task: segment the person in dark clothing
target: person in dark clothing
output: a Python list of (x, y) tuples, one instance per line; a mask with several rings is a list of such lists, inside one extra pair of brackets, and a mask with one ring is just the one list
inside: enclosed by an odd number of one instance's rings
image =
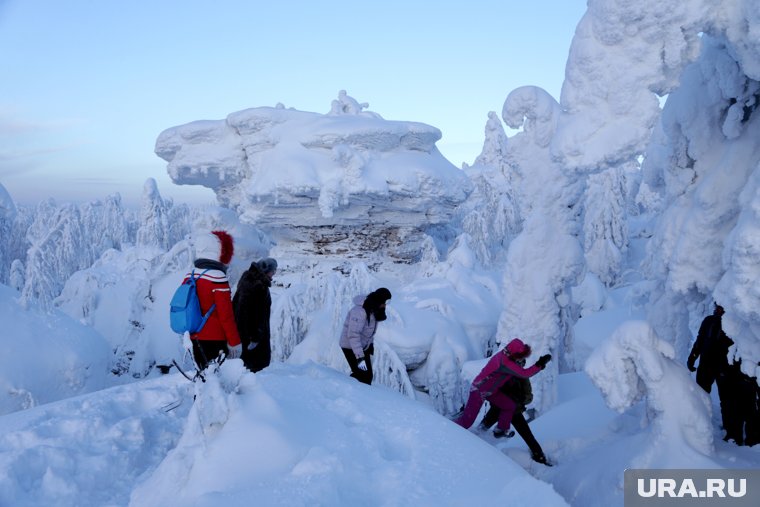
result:
[[(553, 466), (547, 459), (540, 445), (533, 434), (524, 415), (527, 406), (533, 399), (531, 383), (529, 378), (514, 377), (499, 389), (503, 394), (511, 398), (517, 406), (511, 420), (511, 424), (516, 432), (521, 436), (531, 451), (531, 457), (534, 461), (549, 466)], [(479, 425), (480, 429), (486, 431), (499, 420), (501, 409), (492, 403)], [(511, 437), (515, 435), (513, 431), (505, 432), (498, 427), (493, 433), (495, 437)], [(521, 359), (518, 364), (525, 365), (525, 359)]]
[(391, 299), (391, 292), (386, 288), (380, 288), (367, 295), (358, 295), (353, 300), (354, 306), (348, 313), (344, 322), (339, 343), (351, 371), (351, 376), (366, 384), (371, 384), (373, 379), (372, 358), (374, 351), (374, 337), (378, 323), (386, 320), (386, 302)]
[(748, 377), (751, 382), (749, 386), (752, 392), (748, 396), (748, 414), (745, 427), (745, 445), (752, 446), (760, 443), (760, 387), (757, 381), (757, 377)]
[(751, 446), (758, 443), (758, 405), (757, 400), (758, 386), (755, 378), (748, 375), (741, 371), (741, 360), (739, 359), (728, 366), (724, 376), (724, 381), (728, 394), (725, 400), (721, 399), (721, 408), (725, 408), (724, 423), (724, 429), (726, 430), (725, 441), (732, 440), (738, 445), (747, 445)]
[[(734, 342), (722, 331), (722, 317), (725, 313), (724, 308), (716, 303), (713, 314), (705, 318), (700, 327), (698, 334), (687, 361), (688, 370), (697, 372), (696, 381), (707, 393), (711, 392), (712, 385), (725, 370), (728, 366), (727, 354), (729, 348)], [(699, 358), (699, 366), (695, 369), (695, 363)], [(720, 382), (718, 382), (719, 396), (720, 394)]]
[[(724, 429), (733, 428), (735, 424), (731, 418), (734, 413), (730, 408), (733, 404), (734, 392), (726, 375), (728, 371), (728, 349), (734, 342), (725, 333), (722, 329), (722, 317), (726, 310), (720, 305), (715, 303), (714, 311), (712, 315), (706, 317), (701, 324), (698, 334), (687, 361), (687, 366), (690, 371), (697, 372), (696, 381), (705, 392), (710, 393), (713, 382), (717, 383), (723, 427)], [(695, 363), (699, 358), (699, 365), (695, 369)], [(726, 439), (734, 437), (727, 434)]]
[(270, 288), (277, 269), (276, 259), (266, 258), (257, 262), (253, 262), (240, 278), (232, 301), (235, 319), (243, 348), (242, 358), (245, 365), (251, 372), (257, 372), (269, 366), (271, 359), (271, 333), (270, 329), (271, 299)]

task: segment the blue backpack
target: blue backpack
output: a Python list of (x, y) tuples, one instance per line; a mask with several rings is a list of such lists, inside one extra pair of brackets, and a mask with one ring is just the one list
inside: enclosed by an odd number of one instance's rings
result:
[(209, 270), (205, 270), (196, 277), (193, 268), (189, 278), (178, 287), (173, 296), (170, 303), (170, 326), (173, 331), (181, 334), (187, 331), (192, 334), (200, 331), (215, 308), (215, 304), (211, 307), (205, 315), (202, 313), (196, 287), (196, 280)]

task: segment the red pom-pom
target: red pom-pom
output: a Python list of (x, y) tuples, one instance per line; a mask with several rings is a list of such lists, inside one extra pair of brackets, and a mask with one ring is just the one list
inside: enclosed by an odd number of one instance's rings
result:
[(234, 253), (234, 242), (232, 236), (225, 231), (216, 230), (211, 232), (219, 238), (221, 247), (219, 262), (226, 265), (230, 263)]

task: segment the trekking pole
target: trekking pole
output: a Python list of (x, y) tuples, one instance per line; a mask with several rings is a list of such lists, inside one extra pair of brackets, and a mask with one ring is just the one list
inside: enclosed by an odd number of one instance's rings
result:
[(197, 378), (201, 378), (202, 381), (205, 382), (205, 379), (201, 373), (197, 370), (196, 369), (196, 374), (191, 378), (179, 365), (176, 361), (177, 360), (172, 360), (173, 365), (174, 365), (181, 374), (188, 380), (194, 383)]

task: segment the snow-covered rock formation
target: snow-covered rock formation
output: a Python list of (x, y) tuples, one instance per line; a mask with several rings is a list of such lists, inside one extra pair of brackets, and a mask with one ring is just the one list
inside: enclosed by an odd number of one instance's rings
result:
[(157, 139), (155, 153), (168, 162), (168, 172), (176, 184), (196, 184), (212, 188), (222, 205), (236, 211), (242, 219), (272, 233), (274, 238), (307, 243), (304, 248), (308, 252), (352, 254), (380, 251), (408, 260), (418, 255), (423, 232), (427, 227), (448, 222), (456, 205), (465, 199), (471, 188), (467, 177), (443, 157), (434, 144), (442, 137), (438, 129), (421, 123), (385, 120), (341, 91), (328, 114), (299, 111), (282, 106), (253, 108), (233, 113), (219, 121), (198, 121), (167, 129)]

